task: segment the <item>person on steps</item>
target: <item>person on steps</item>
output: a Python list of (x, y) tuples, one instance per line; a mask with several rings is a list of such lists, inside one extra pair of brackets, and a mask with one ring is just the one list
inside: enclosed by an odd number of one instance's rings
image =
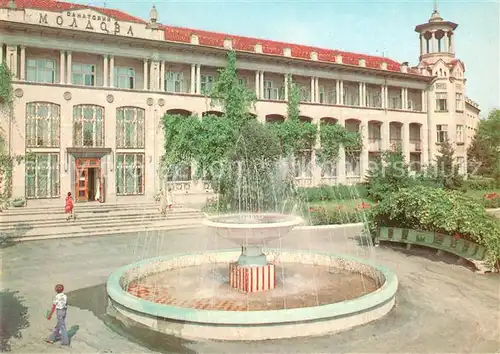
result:
[(73, 199), (70, 191), (69, 193), (68, 191), (65, 203), (65, 209), (66, 219), (69, 221), (70, 218), (74, 217), (73, 208), (74, 208)]

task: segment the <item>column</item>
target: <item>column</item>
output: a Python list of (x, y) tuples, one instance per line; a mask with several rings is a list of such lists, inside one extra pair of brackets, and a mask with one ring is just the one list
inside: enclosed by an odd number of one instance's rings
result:
[(191, 64), (190, 81), (190, 93), (192, 94), (196, 94), (196, 64)]
[[(337, 184), (345, 184), (346, 180), (346, 161), (345, 150), (343, 145), (340, 145), (339, 150), (339, 157), (337, 163)], [(343, 119), (338, 121), (338, 122), (341, 126), (345, 127), (345, 122)]]
[(406, 100), (406, 90), (405, 88), (401, 88), (401, 97), (402, 101), (401, 104), (401, 108), (402, 110), (406, 110), (407, 109)]
[(315, 101), (316, 103), (320, 103), (320, 99), (319, 84), (319, 79), (317, 76), (315, 79)]
[(288, 101), (288, 98), (289, 78), (288, 74), (285, 74), (284, 77), (284, 100), (287, 101)]
[(160, 91), (164, 92), (165, 90), (165, 61), (162, 60), (160, 63), (160, 79), (159, 77), (160, 83)]
[(201, 94), (201, 66), (202, 65), (198, 64), (196, 66), (196, 92), (197, 94)]
[(336, 80), (336, 99), (335, 104), (339, 105), (340, 103), (340, 81), (338, 80)]
[(109, 77), (108, 67), (109, 59), (107, 54), (104, 54), (103, 57), (103, 87), (108, 87)]
[(442, 48), (441, 52), (449, 52), (449, 42), (448, 31), (444, 31), (443, 42), (444, 48)]
[(450, 49), (449, 47), (449, 52), (453, 53), (455, 52), (454, 41), (454, 34), (453, 32), (449, 32), (450, 36), (449, 37), (449, 43)]
[(429, 164), (428, 136), (429, 132), (428, 133), (428, 128), (426, 120), (422, 122), (421, 128), (420, 135), (422, 150), (421, 158), (421, 162), (424, 166)]
[(402, 109), (408, 110), (409, 106), (408, 108), (408, 88), (404, 88), (404, 108)]
[(20, 71), (19, 76), (20, 80), (25, 80), (26, 68), (26, 50), (25, 46), (21, 46), (20, 55)]
[(381, 85), (381, 108), (386, 108), (385, 95), (385, 86), (383, 85)]
[(3, 47), (4, 43), (0, 42), (0, 63), (3, 63), (4, 54)]
[(18, 53), (17, 46), (7, 46), (6, 59), (7, 64), (14, 78), (18, 78)]
[(260, 87), (260, 91), (263, 97), (264, 95), (264, 73), (262, 70), (260, 73), (259, 83)]
[(358, 84), (359, 106), (362, 107), (363, 105), (363, 85), (360, 81)]
[(65, 53), (64, 51), (60, 51), (59, 66), (59, 78), (60, 84), (65, 84), (66, 80), (65, 73)]
[(426, 41), (424, 35), (420, 35), (420, 55), (423, 55), (427, 53), (425, 53), (426, 45)]
[(431, 39), (431, 52), (434, 53), (437, 51), (436, 46), (437, 42), (436, 44), (435, 31), (432, 31), (431, 34), (432, 35), (430, 41)]
[(404, 122), (402, 128), (402, 135), (403, 145), (402, 147), (404, 156), (407, 163), (410, 161), (410, 126), (408, 122)]
[(260, 88), (260, 83), (259, 77), (260, 79), (259, 71), (256, 71), (255, 74), (255, 92), (257, 99), (261, 99)]
[(388, 87), (389, 86), (385, 85), (384, 90), (384, 100), (386, 105), (385, 109), (389, 108), (389, 100), (388, 91)]
[(422, 90), (421, 96), (423, 97), (421, 97), (422, 103), (422, 111), (425, 112), (427, 111), (426, 93), (426, 90)]
[[(344, 97), (343, 80), (340, 80), (339, 87), (339, 103), (340, 105), (344, 105)], [(345, 170), (345, 165), (344, 167), (344, 172)]]
[(109, 68), (109, 85), (110, 87), (114, 87), (114, 56), (112, 56), (110, 57)]
[(311, 103), (315, 103), (315, 77), (311, 77), (310, 80), (310, 99)]
[(143, 90), (148, 90), (148, 59), (143, 59)]
[(67, 52), (66, 64), (67, 68), (66, 69), (66, 73), (67, 77), (66, 82), (69, 86), (70, 85), (72, 84), (72, 52), (70, 51)]
[(381, 130), (381, 134), (382, 146), (381, 151), (385, 151), (390, 149), (390, 123), (386, 116), (382, 124)]
[(361, 124), (360, 131), (363, 143), (363, 148), (361, 152), (361, 171), (360, 176), (362, 180), (363, 180), (369, 168), (369, 151), (368, 130), (368, 125), (366, 121)]

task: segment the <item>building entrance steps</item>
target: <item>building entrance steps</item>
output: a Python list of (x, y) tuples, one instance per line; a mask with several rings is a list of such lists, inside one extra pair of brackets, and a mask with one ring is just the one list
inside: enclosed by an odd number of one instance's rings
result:
[(29, 240), (51, 238), (80, 237), (80, 236), (103, 235), (109, 233), (131, 232), (149, 230), (159, 230), (200, 225), (204, 215), (200, 210), (192, 208), (174, 207), (166, 216), (162, 216), (158, 209), (159, 203), (149, 202), (151, 203), (111, 204), (100, 204), (92, 203), (75, 205), (76, 218), (67, 221), (63, 207), (59, 206), (11, 208), (0, 214), (0, 234), (4, 237), (20, 240)]

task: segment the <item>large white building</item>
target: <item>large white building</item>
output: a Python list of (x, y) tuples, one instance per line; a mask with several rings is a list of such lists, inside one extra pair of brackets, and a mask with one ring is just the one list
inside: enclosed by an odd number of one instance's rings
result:
[[(158, 167), (164, 146), (160, 119), (165, 112), (202, 115), (213, 110), (206, 97), (216, 76), (217, 69), (225, 66), (227, 50), (236, 50), (240, 79), (257, 94), (258, 100), (254, 113), (260, 121), (283, 120), (286, 114), (286, 91), (285, 78), (289, 73), (301, 89), (301, 118), (315, 124), (322, 122), (341, 124), (363, 134), (364, 147), (359, 156), (347, 157), (342, 153), (334, 168), (326, 169), (320, 166), (297, 171), (297, 182), (302, 186), (357, 182), (363, 177), (371, 159), (383, 150), (401, 146), (408, 160), (415, 165), (426, 164), (436, 155), (438, 144), (448, 138), (455, 145), (458, 162), (466, 166), (466, 150), (478, 121), (479, 107), (465, 96), (465, 65), (456, 58), (454, 41), (457, 24), (443, 20), (436, 8), (429, 21), (415, 28), (421, 53), (418, 65), (414, 67), (387, 58), (169, 26), (158, 23), (156, 9), (152, 9), (150, 21), (146, 21), (115, 10), (48, 0), (0, 0), (0, 56), (13, 73), (15, 94), (14, 119), (1, 119), (11, 154), (31, 153), (35, 161), (17, 166), (14, 171), (13, 197), (27, 197), (37, 203), (49, 199), (61, 199), (71, 190), (78, 201), (100, 200), (104, 202), (153, 198), (162, 184)], [(174, 182), (177, 193), (194, 198), (206, 195), (211, 187), (204, 182), (191, 182), (190, 170)], [(303, 157), (315, 166), (315, 151), (305, 151)]]

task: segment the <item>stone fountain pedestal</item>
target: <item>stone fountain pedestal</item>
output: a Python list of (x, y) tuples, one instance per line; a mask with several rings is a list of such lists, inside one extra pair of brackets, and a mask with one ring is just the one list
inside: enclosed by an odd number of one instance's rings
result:
[(229, 282), (232, 288), (237, 289), (243, 292), (248, 293), (260, 292), (274, 289), (276, 285), (275, 265), (268, 263), (265, 255), (260, 246), (252, 245), (250, 246), (242, 246), (242, 253), (237, 262), (230, 263), (229, 268)]

